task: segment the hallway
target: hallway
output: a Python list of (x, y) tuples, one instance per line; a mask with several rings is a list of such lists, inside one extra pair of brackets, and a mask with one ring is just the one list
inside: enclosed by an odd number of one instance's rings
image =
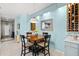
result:
[[(14, 25), (14, 20), (12, 19), (4, 20), (8, 18), (1, 18), (1, 41), (6, 41), (11, 39), (11, 41), (14, 37), (14, 28), (15, 30)], [(8, 39), (7, 40), (7, 38), (8, 38)]]

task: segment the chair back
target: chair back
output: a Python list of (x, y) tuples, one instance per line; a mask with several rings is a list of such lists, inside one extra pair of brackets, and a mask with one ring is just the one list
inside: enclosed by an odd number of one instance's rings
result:
[(43, 36), (48, 35), (48, 32), (43, 32)]
[(29, 38), (31, 37), (32, 33), (33, 32), (27, 32), (26, 35), (27, 38), (28, 36), (27, 41), (28, 42), (30, 42)]
[(30, 37), (32, 34), (32, 32), (27, 32), (26, 35), (28, 37)]
[(22, 48), (25, 47), (25, 36), (24, 35), (20, 35), (21, 38)]
[(44, 41), (44, 45), (45, 47), (47, 43), (48, 48), (49, 47), (51, 35), (45, 35), (44, 38), (45, 39)]

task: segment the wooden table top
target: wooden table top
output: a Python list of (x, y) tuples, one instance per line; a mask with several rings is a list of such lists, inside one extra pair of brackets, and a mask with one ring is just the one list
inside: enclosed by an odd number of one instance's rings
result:
[(29, 39), (31, 41), (38, 41), (43, 39), (45, 38), (41, 35), (36, 36), (38, 35), (32, 35), (29, 37), (26, 38)]

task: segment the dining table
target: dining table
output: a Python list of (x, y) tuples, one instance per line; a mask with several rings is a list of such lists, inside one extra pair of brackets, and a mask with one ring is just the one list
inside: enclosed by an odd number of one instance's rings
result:
[(37, 51), (39, 48), (38, 43), (42, 42), (44, 40), (44, 36), (42, 35), (32, 35), (29, 37), (26, 38), (29, 39), (29, 42), (33, 43), (32, 49), (32, 53), (34, 56), (38, 55), (38, 51)]

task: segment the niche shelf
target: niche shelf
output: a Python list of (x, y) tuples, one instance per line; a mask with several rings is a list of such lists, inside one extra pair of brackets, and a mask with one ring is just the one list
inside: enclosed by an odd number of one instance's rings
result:
[(67, 5), (67, 31), (70, 32), (79, 32), (79, 4), (78, 3), (74, 3), (74, 4), (71, 3)]

